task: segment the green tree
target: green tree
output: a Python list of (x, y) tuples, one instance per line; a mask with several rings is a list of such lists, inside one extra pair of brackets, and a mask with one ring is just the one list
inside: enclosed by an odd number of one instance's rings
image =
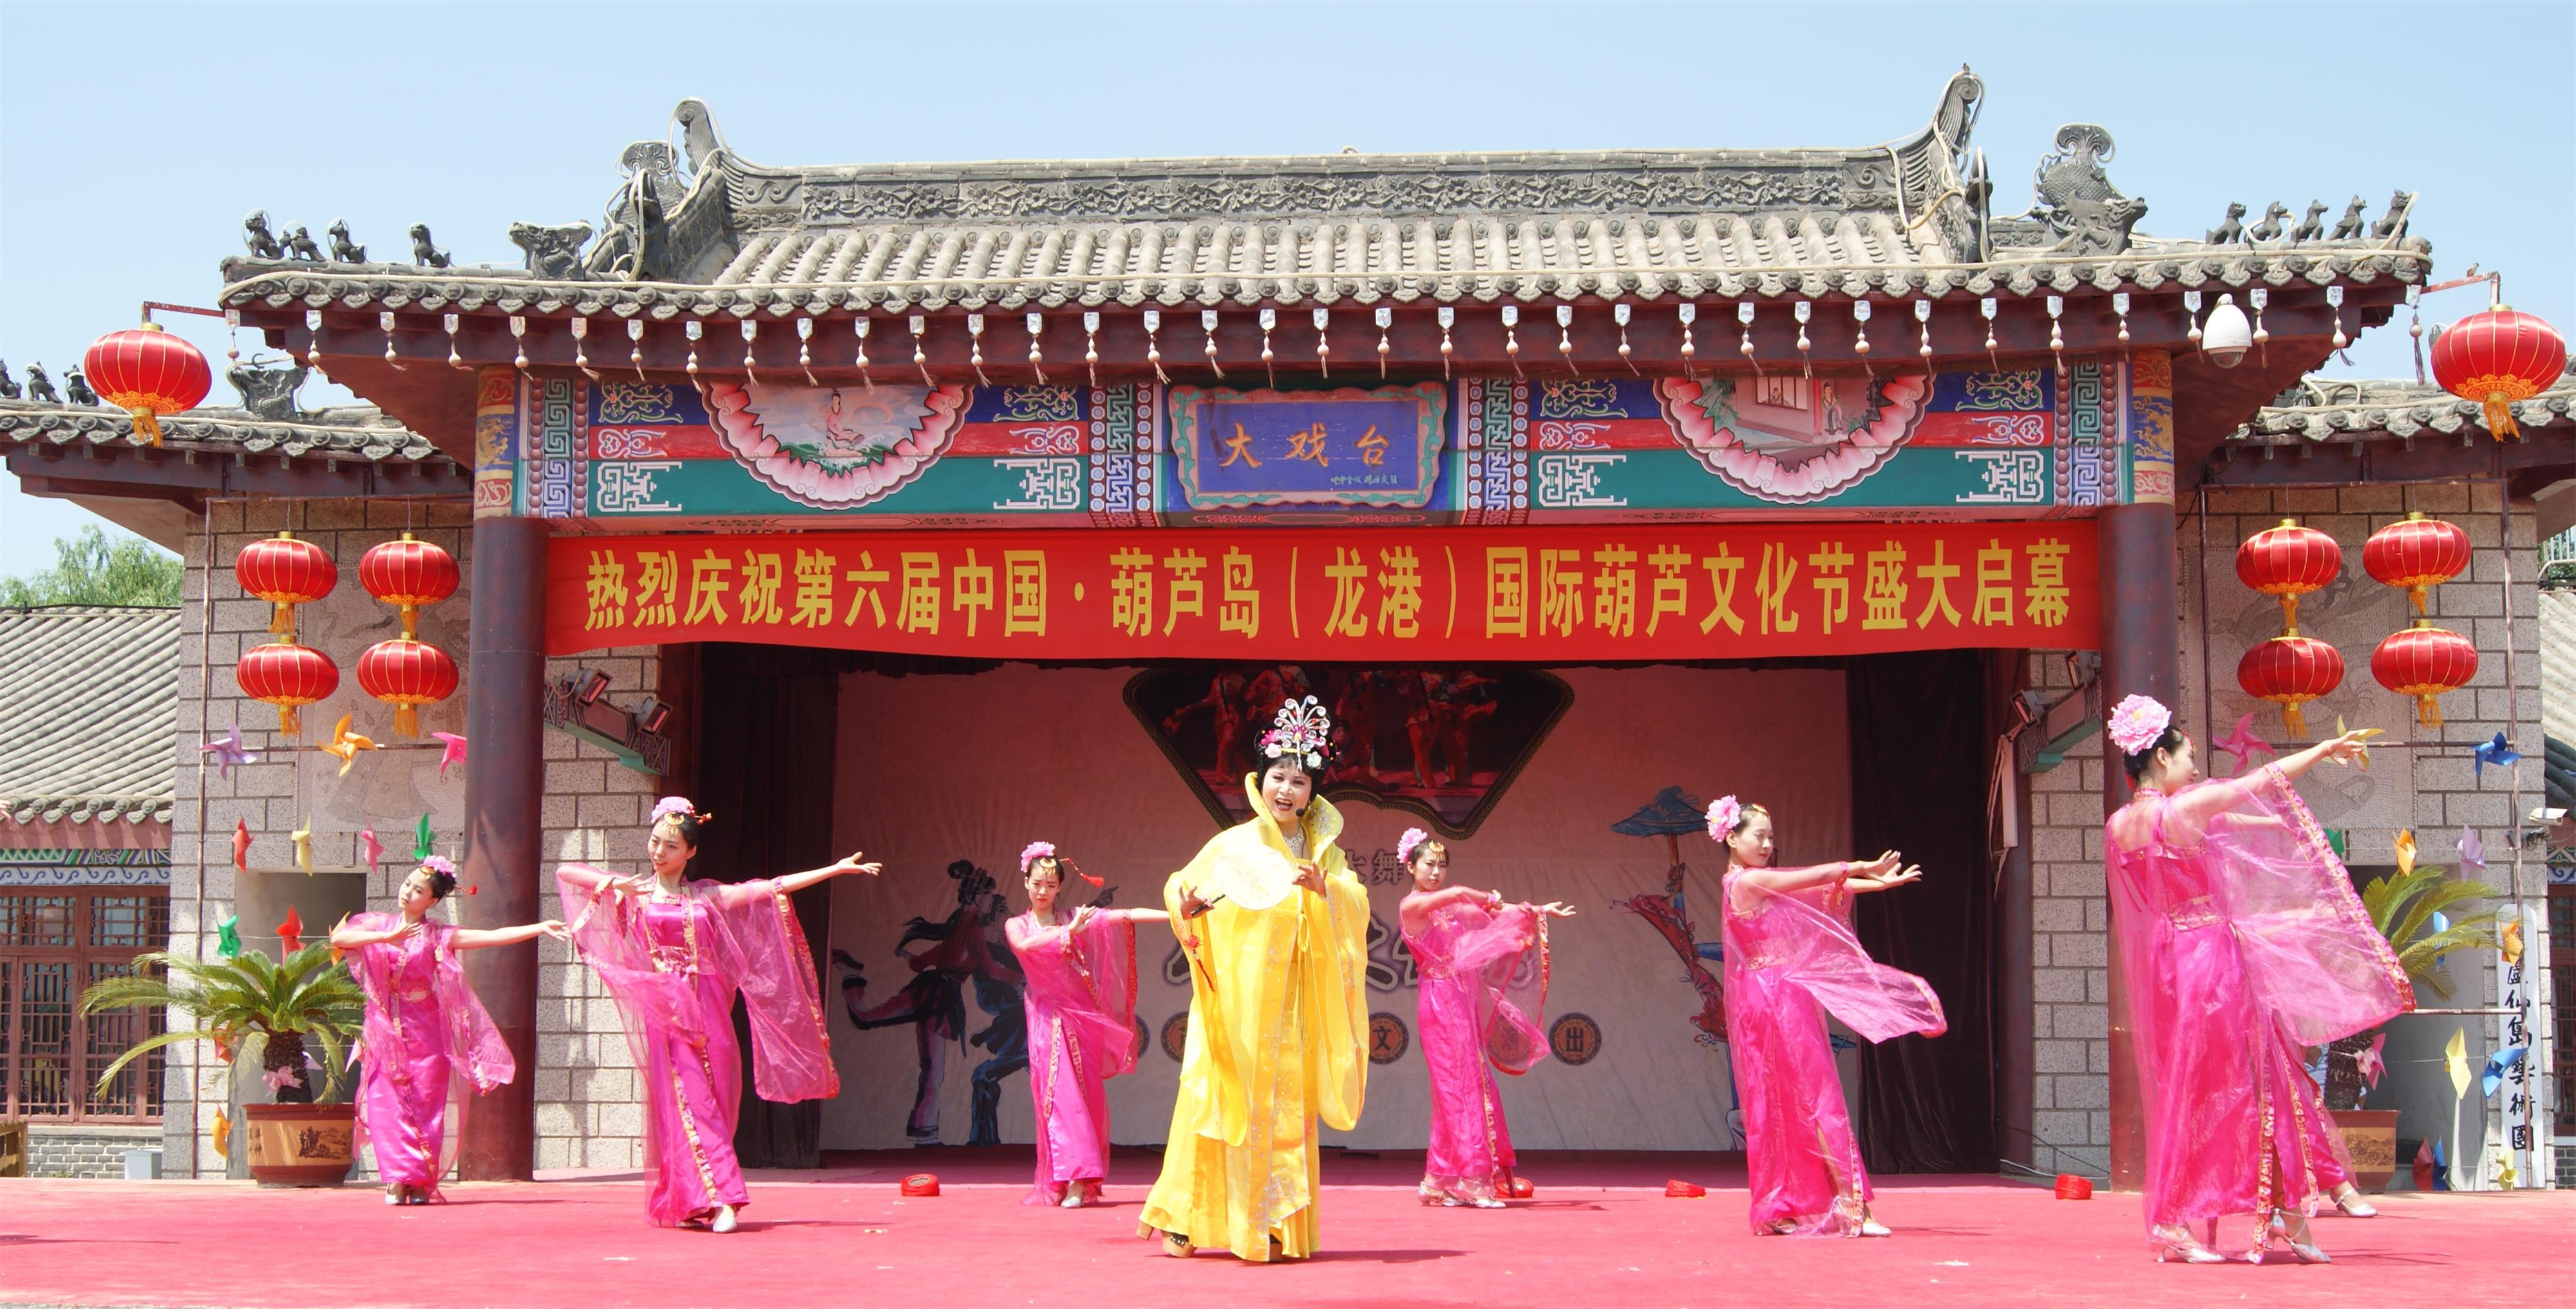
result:
[(175, 556), (140, 538), (128, 536), (111, 542), (98, 526), (85, 526), (77, 536), (56, 539), (57, 560), (53, 568), (24, 577), (0, 578), (0, 607), (75, 605), (173, 607), (179, 605), (184, 564)]

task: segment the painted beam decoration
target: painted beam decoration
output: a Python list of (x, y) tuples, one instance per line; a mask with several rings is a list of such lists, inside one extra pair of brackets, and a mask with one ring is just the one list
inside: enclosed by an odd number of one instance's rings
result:
[(2105, 505), (2171, 496), (2170, 371), (2161, 354), (1940, 374), (1843, 368), (1687, 377), (1465, 378), (1378, 386), (1205, 387), (1135, 382), (973, 386), (901, 380), (821, 387), (764, 372), (751, 381), (689, 384), (550, 376), (488, 377), (478, 423), (477, 509), (549, 517), (576, 531), (812, 527), (835, 515), (867, 527), (1122, 527), (1352, 524), (1453, 526), (1715, 520), (1753, 513), (1974, 519), (2087, 517)]
[(549, 544), (547, 646), (550, 655), (665, 642), (738, 641), (986, 658), (1185, 658), (1386, 661), (1580, 661), (1782, 657), (1965, 647), (2084, 649), (2099, 645), (2095, 525), (2073, 522), (1530, 526), (1424, 534), (1398, 527), (1179, 532), (969, 530), (556, 538)]

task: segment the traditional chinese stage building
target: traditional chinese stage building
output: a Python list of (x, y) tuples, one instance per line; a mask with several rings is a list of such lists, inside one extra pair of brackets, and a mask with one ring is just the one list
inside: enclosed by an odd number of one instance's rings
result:
[[(373, 412), (199, 411), (152, 447), (101, 411), (0, 404), (10, 470), (180, 548), (188, 560), (168, 915), (175, 949), (205, 951), (236, 900), (230, 834), (250, 834), (249, 869), (289, 867), (288, 833), (309, 830), (317, 864), (356, 866), (359, 831), (408, 834), (421, 816), (464, 867), (463, 922), (511, 923), (555, 913), (551, 867), (568, 858), (639, 871), (652, 797), (688, 793), (716, 816), (699, 870), (725, 880), (814, 866), (863, 847), (888, 873), (805, 893), (845, 1090), (830, 1104), (745, 1108), (746, 1159), (799, 1166), (845, 1150), (1029, 1139), (1002, 917), (1024, 843), (1050, 839), (1137, 904), (1241, 807), (1251, 741), (1282, 697), (1315, 694), (1347, 729), (1330, 785), (1375, 904), (1372, 1087), (1354, 1149), (1420, 1149), (1426, 1112), (1409, 961), (1393, 940), (1398, 833), (1419, 824), (1455, 842), (1458, 878), (1582, 909), (1553, 939), (1552, 1059), (1505, 1093), (1522, 1150), (1713, 1150), (1736, 1144), (1710, 903), (1720, 862), (1696, 812), (1719, 792), (1771, 804), (1793, 862), (1902, 847), (1930, 876), (1865, 906), (1863, 940), (1941, 991), (1952, 1035), (1843, 1053), (1872, 1163), (1885, 1170), (2134, 1173), (2138, 1123), (2107, 947), (2100, 822), (2129, 792), (2092, 725), (2122, 695), (2157, 695), (2205, 742), (2244, 716), (2287, 750), (2281, 719), (2226, 675), (2280, 617), (2232, 571), (2239, 542), (2291, 515), (2341, 542), (2345, 570), (2299, 612), (2353, 667), (2305, 716), (2388, 728), (2369, 773), (2323, 770), (2303, 789), (2367, 877), (2398, 833), (2481, 832), (2502, 881), (2516, 812), (2540, 803), (2540, 765), (2474, 768), (2468, 747), (2499, 731), (2539, 753), (2534, 495), (2576, 476), (2567, 389), (2522, 404), (2514, 440), (2430, 387), (2298, 390), (2341, 343), (2411, 313), (2435, 266), (2405, 211), (2158, 239), (2105, 173), (2109, 132), (2067, 125), (2016, 213), (1971, 141), (1984, 87), (1963, 71), (1912, 136), (1859, 149), (767, 167), (735, 154), (698, 101), (679, 106), (680, 141), (633, 144), (601, 225), (512, 226), (526, 267), (231, 258), (216, 302), (250, 338), (355, 391)], [(359, 555), (407, 530), (455, 552), (467, 580), (419, 629), (465, 667), (464, 688), (419, 723), (471, 741), (457, 770), (348, 679), (303, 714), (308, 748), (345, 712), (387, 748), (343, 761), (289, 741), (229, 673), (271, 618), (232, 576), (243, 545), (288, 530), (338, 559), (340, 588), (304, 608), (300, 640), (346, 666), (400, 622), (354, 584)], [(640, 1113), (613, 1005), (551, 944), (474, 955), (474, 979), (526, 1071), (469, 1121), (468, 1177), (637, 1164)], [(2427, 609), (2482, 655), (2435, 728), (2365, 675), (2369, 649), (2413, 617), (2406, 595), (2360, 573), (2363, 538), (2413, 510), (2459, 524), (2473, 559)], [(2468, 1185), (2508, 1146), (2523, 1177), (2551, 1175), (2548, 1061), (2535, 1058), (2524, 1109), (2410, 1116), (2399, 1135), (2446, 1140)], [(170, 1172), (219, 1171), (208, 1130), (227, 1093), (197, 1050), (170, 1054), (164, 1119)], [(1160, 1143), (1177, 1062), (1154, 1051), (1110, 1092), (1120, 1143)], [(1174, 1053), (1189, 990), (1152, 932), (1139, 936), (1146, 1038)], [(196, 747), (233, 727), (268, 756), (220, 776)], [(2465, 995), (2494, 997), (2493, 954), (2451, 963)], [(2536, 850), (2516, 865), (2536, 923), (2547, 882)], [(383, 904), (408, 865), (393, 856), (368, 881)], [(2218, 217), (2228, 193), (2159, 202)], [(2448, 1038), (2429, 1016), (2391, 1043)], [(2501, 1034), (2469, 1018), (2472, 1057)]]

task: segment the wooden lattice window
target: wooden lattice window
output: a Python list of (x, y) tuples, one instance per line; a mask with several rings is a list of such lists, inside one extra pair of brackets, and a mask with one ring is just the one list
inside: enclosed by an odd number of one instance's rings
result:
[(162, 1056), (157, 1052), (135, 1060), (101, 1096), (93, 1085), (97, 1073), (132, 1045), (164, 1029), (161, 1013), (123, 1010), (82, 1018), (75, 1012), (80, 993), (97, 980), (130, 972), (135, 955), (167, 947), (169, 898), (162, 888), (98, 888), (0, 889), (0, 1118), (109, 1123), (158, 1123), (162, 1112)]

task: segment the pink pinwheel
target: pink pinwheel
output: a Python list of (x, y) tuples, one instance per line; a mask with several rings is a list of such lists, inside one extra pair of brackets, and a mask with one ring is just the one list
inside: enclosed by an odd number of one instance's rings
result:
[(364, 860), (370, 871), (375, 870), (379, 862), (383, 849), (380, 841), (370, 826), (362, 829), (358, 837)]
[(293, 1067), (280, 1067), (267, 1070), (264, 1074), (264, 1078), (273, 1093), (288, 1087), (300, 1087), (305, 1084), (300, 1070)]
[(219, 740), (209, 740), (200, 746), (200, 753), (213, 755), (222, 777), (229, 781), (232, 767), (260, 762), (260, 754), (248, 748), (242, 743), (237, 724), (229, 729), (226, 737)]
[(2271, 744), (2252, 734), (2250, 728), (2255, 715), (2248, 713), (2242, 716), (2231, 735), (2214, 739), (2211, 743), (2213, 753), (2224, 752), (2236, 760), (2236, 771), (2242, 775), (2255, 753), (2277, 757), (2277, 752)]
[(466, 736), (444, 732), (433, 732), (429, 734), (444, 743), (438, 763), (439, 772), (442, 779), (446, 776), (448, 768), (452, 765), (462, 765), (467, 762), (468, 740)]
[(2470, 827), (2464, 825), (2457, 846), (2461, 866), (2483, 869), (2488, 865), (2482, 841)]
[(2354, 1055), (2356, 1067), (2366, 1086), (2374, 1086), (2385, 1071), (2383, 1049), (2387, 1034), (2383, 1031), (2374, 1037), (2370, 1045)]
[(236, 830), (232, 838), (233, 860), (237, 869), (246, 871), (246, 857), (252, 845), (252, 838), (246, 827), (246, 819), (237, 819)]

